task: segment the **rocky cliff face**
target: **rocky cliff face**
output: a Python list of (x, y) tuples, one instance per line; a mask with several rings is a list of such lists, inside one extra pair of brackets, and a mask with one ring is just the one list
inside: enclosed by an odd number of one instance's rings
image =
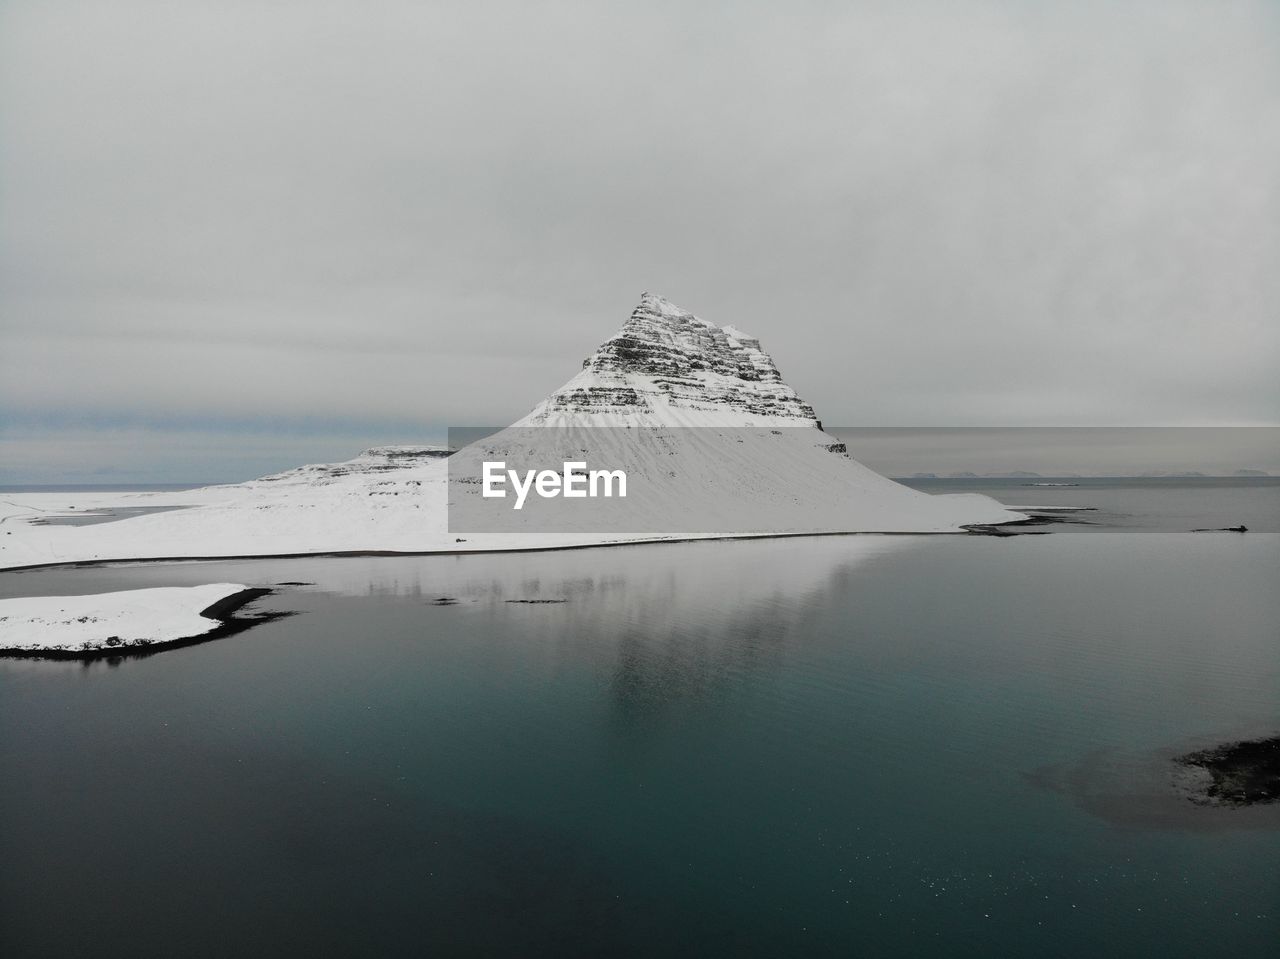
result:
[(759, 341), (730, 326), (721, 327), (699, 318), (654, 294), (645, 293), (623, 328), (583, 362), (583, 370), (516, 425), (746, 426), (761, 425), (819, 426), (813, 410), (785, 383), (770, 356), (761, 349)]

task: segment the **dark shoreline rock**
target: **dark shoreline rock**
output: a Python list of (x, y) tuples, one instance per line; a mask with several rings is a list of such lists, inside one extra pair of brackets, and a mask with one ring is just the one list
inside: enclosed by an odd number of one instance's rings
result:
[(1180, 766), (1202, 770), (1209, 775), (1207, 782), (1187, 796), (1191, 801), (1203, 805), (1234, 807), (1280, 802), (1280, 736), (1269, 738), (1231, 743), (1182, 755), (1173, 760)]
[(1024, 520), (1019, 520), (998, 524), (969, 524), (962, 527), (971, 535), (1005, 537), (1032, 535), (1050, 535), (1052, 531), (1048, 530), (1027, 531), (1025, 527), (1046, 525), (1050, 522), (1034, 517), (1029, 517)]
[(1052, 530), (1027, 531), (1027, 527), (1050, 526), (1098, 526), (1098, 523), (1076, 516), (1081, 512), (1097, 512), (1096, 508), (1066, 509), (1055, 507), (1019, 507), (1015, 510), (1025, 514), (1025, 518), (997, 524), (970, 524), (963, 527), (971, 534), (976, 535), (1003, 537), (1025, 535), (1048, 535)]

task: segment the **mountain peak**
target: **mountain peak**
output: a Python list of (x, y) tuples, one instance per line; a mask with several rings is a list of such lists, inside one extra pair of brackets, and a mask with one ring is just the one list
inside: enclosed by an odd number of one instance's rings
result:
[(730, 325), (720, 326), (704, 319), (680, 307), (661, 295), (649, 292), (642, 292), (639, 305), (632, 312), (631, 319), (668, 320), (674, 321), (674, 325), (687, 324), (714, 330), (721, 330), (727, 335), (736, 339), (754, 340), (755, 338)]
[(665, 297), (651, 292), (646, 291), (641, 293), (640, 302), (635, 311), (646, 311), (661, 315), (676, 317), (694, 317), (691, 313), (677, 306)]
[(622, 328), (583, 362), (583, 371), (537, 406), (519, 425), (751, 426), (760, 425), (817, 426), (818, 422), (812, 409), (784, 382), (771, 357), (761, 347), (759, 341), (732, 326), (720, 326), (700, 318), (659, 295), (646, 291)]

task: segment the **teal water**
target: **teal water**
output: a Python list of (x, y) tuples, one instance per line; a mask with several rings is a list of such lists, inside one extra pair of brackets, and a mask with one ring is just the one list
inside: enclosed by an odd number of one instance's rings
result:
[(1053, 528), (1078, 532), (1188, 532), (1195, 529), (1246, 526), (1250, 532), (1280, 533), (1280, 477), (1198, 477), (968, 478), (904, 479), (898, 481), (925, 493), (984, 493), (1009, 506), (1049, 507), (1070, 505), (1084, 510), (1068, 516), (1071, 522)]
[(1200, 810), (1173, 791), (1171, 754), (1235, 737), (1280, 732), (1279, 536), (1113, 534), (1007, 538), (857, 537), (651, 546), (551, 554), (206, 563), (0, 574), (0, 595), (71, 593), (177, 583), (307, 581), (259, 601), (258, 608), (296, 613), (229, 638), (110, 665), (0, 660), (0, 954), (7, 956), (443, 955), (1274, 956), (1280, 896), (1278, 809)]

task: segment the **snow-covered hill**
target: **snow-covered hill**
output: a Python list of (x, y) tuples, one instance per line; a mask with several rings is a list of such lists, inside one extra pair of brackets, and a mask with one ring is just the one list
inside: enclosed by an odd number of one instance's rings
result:
[[(842, 445), (822, 431), (813, 410), (785, 382), (757, 339), (703, 320), (647, 293), (622, 329), (586, 360), (581, 371), (512, 427), (450, 455), (444, 447), (378, 447), (344, 463), (306, 466), (245, 483), (177, 493), (99, 494), (70, 494), (10, 494), (0, 508), (0, 568), (88, 560), (271, 555), (363, 551), (425, 552), (550, 548), (691, 536), (836, 532), (960, 532), (965, 525), (998, 523), (1023, 518), (982, 495), (929, 496), (887, 480), (846, 456)], [(495, 454), (544, 456), (561, 451), (596, 465), (637, 470), (631, 488), (648, 492), (613, 505), (607, 519), (585, 511), (553, 523), (549, 513), (531, 510), (487, 533), (460, 532), (458, 504), (478, 496), (479, 463)], [(95, 509), (167, 510), (74, 526), (61, 523)], [(455, 504), (453, 532), (447, 508), (451, 495)]]
[(369, 448), (363, 451), (354, 459), (335, 464), (311, 464), (259, 478), (243, 485), (259, 486), (273, 483), (286, 485), (327, 483), (352, 474), (363, 475), (401, 471), (407, 468), (428, 465), (444, 459), (451, 453), (447, 446), (435, 445), (394, 445)]

